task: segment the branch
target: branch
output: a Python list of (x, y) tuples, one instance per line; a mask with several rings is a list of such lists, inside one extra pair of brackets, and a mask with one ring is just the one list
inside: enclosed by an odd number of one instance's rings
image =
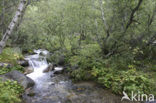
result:
[(151, 44), (155, 44), (156, 40), (156, 33), (148, 40), (147, 45), (148, 46)]
[(151, 19), (149, 16), (148, 27), (153, 23), (155, 15), (156, 15), (156, 5), (153, 11)]
[(139, 1), (136, 7), (133, 9), (132, 10), (129, 21), (128, 22), (126, 26), (126, 30), (125, 31), (128, 29), (131, 24), (132, 24), (135, 12), (138, 10), (143, 0), (139, 0)]

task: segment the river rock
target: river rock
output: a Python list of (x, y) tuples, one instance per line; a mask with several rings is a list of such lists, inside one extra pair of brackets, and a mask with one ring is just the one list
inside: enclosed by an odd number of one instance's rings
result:
[(29, 64), (27, 60), (19, 60), (21, 61), (17, 61), (17, 65), (18, 64), (22, 66), (25, 67), (29, 66)]
[(47, 54), (43, 52), (39, 52), (41, 53), (38, 55), (42, 56), (46, 56)]
[(50, 63), (48, 67), (44, 70), (43, 69), (43, 73), (44, 73), (54, 70), (55, 66), (54, 65)]
[(150, 101), (147, 102), (143, 102), (146, 103), (156, 103), (156, 100), (149, 102)]
[(63, 73), (64, 69), (63, 67), (55, 67), (54, 70), (54, 74), (59, 74)]
[(0, 63), (0, 67), (10, 68), (14, 65), (8, 63)]
[(24, 70), (24, 74), (26, 75), (31, 73), (35, 70), (31, 67), (26, 67)]
[(35, 96), (35, 92), (34, 91), (32, 88), (29, 88), (25, 90), (25, 94), (28, 96), (31, 96), (29, 97)]
[(35, 82), (34, 84), (34, 81), (20, 72), (16, 70), (14, 70), (12, 71), (7, 73), (3, 75), (5, 77), (9, 79), (17, 81), (20, 85), (24, 87), (24, 89), (26, 89), (34, 86)]
[(32, 103), (31, 97), (26, 94), (27, 93), (23, 93), (22, 96), (22, 102), (20, 103)]
[(51, 85), (55, 85), (55, 82), (50, 82), (47, 84)]

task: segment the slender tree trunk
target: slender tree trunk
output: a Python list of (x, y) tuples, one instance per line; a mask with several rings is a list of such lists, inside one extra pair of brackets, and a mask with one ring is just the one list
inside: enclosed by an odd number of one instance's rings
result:
[(5, 28), (4, 20), (6, 19), (4, 18), (5, 12), (5, 0), (3, 0), (3, 7), (2, 20), (2, 27), (3, 25), (2, 30), (3, 35), (4, 34)]
[(18, 8), (15, 14), (15, 15), (9, 25), (7, 29), (6, 30), (6, 31), (3, 36), (0, 42), (0, 53), (1, 53), (6, 44), (6, 43), (8, 39), (11, 35), (13, 32), (13, 31), (18, 24), (21, 24), (19, 23), (22, 16), (27, 6), (27, 0), (20, 0), (20, 2), (18, 6)]
[(105, 26), (105, 29), (108, 30), (107, 22), (106, 21), (104, 12), (103, 5), (103, 1), (101, 0), (99, 0), (101, 12), (103, 22)]
[(1, 27), (2, 30), (2, 34), (4, 34), (4, 27), (5, 29), (4, 20), (5, 8), (5, 0), (3, 0), (2, 4), (3, 10), (2, 8), (1, 21), (0, 27), (1, 25), (2, 29)]
[(105, 18), (104, 10), (103, 5), (103, 1), (101, 0), (99, 0), (101, 12), (102, 20), (105, 27), (105, 31), (107, 35), (106, 36), (104, 40), (104, 42), (106, 42), (110, 35), (109, 28), (109, 27)]

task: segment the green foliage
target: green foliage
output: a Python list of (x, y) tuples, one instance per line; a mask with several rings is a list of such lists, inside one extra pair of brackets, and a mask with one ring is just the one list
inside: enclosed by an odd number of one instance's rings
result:
[(20, 49), (16, 48), (5, 48), (2, 53), (1, 55), (0, 53), (0, 62), (8, 63), (15, 64), (16, 64), (16, 61), (20, 59), (23, 59), (23, 55), (21, 53)]
[(17, 8), (18, 2), (20, 1), (16, 0), (10, 0), (12, 1), (8, 0), (0, 0), (0, 16), (1, 14), (0, 19), (0, 39), (1, 37), (4, 33), (12, 19), (13, 16)]
[[(145, 94), (154, 93), (156, 92), (153, 92), (155, 88), (154, 87), (154, 82), (153, 80), (155, 79), (153, 75), (151, 79), (147, 74), (146, 74), (137, 70), (136, 69), (137, 66), (135, 65), (130, 65), (130, 62), (127, 62), (126, 57), (125, 59), (121, 58), (118, 58), (118, 62), (113, 56), (113, 60), (112, 58), (104, 61), (101, 61), (104, 59), (100, 59), (96, 60), (93, 55), (93, 57), (88, 59), (84, 57), (86, 56), (84, 55), (88, 55), (88, 53), (81, 56), (75, 56), (71, 57), (70, 62), (72, 66), (77, 65), (79, 66), (79, 69), (78, 69), (71, 71), (70, 76), (76, 81), (85, 80), (89, 80), (91, 79), (96, 81), (105, 87), (108, 88), (112, 89), (113, 92), (118, 94), (122, 94), (122, 91), (126, 91), (130, 96), (131, 91), (139, 91), (142, 93), (147, 93)], [(87, 52), (87, 49), (86, 50)], [(111, 60), (113, 61), (110, 61)]]
[(1, 93), (0, 98), (0, 103), (20, 103), (21, 101), (20, 97), (18, 97), (22, 94), (20, 93), (23, 93), (23, 89), (16, 81), (12, 81), (8, 80), (4, 82), (0, 81), (0, 95)]
[(0, 68), (0, 75), (7, 73), (13, 70), (17, 70), (21, 72), (25, 72), (24, 71), (23, 67), (19, 65), (15, 65), (15, 66), (7, 68), (4, 67)]
[(13, 70), (17, 70), (23, 72), (24, 68), (23, 70), (23, 67), (17, 64), (17, 60), (23, 59), (23, 56), (20, 49), (18, 48), (5, 48), (2, 53), (1, 55), (0, 53), (0, 62), (5, 63), (9, 63), (13, 66), (9, 67), (6, 67), (9, 65), (5, 64), (7, 65), (4, 65), (4, 67), (0, 67), (0, 75), (3, 74), (4, 74)]
[(125, 92), (129, 94), (130, 96), (132, 90), (133, 91), (141, 91), (139, 92), (149, 94), (154, 91), (153, 85), (154, 87), (152, 79), (149, 78), (146, 74), (137, 72), (136, 69), (132, 68), (126, 71), (120, 71), (114, 70), (110, 68), (100, 68), (102, 69), (97, 68), (93, 68), (92, 73), (92, 74), (96, 79), (97, 77), (98, 82), (104, 86), (108, 88), (111, 88), (113, 92), (117, 93), (118, 94), (122, 94), (122, 91), (127, 91)]
[(82, 69), (78, 69), (70, 72), (72, 73), (70, 75), (73, 80), (74, 81), (78, 81), (87, 80), (91, 80), (92, 78), (91, 79), (91, 75), (90, 71), (87, 71)]
[(4, 74), (10, 71), (10, 69), (4, 68), (0, 68), (0, 75)]
[(71, 66), (80, 65), (78, 66), (82, 69), (88, 69), (90, 70), (95, 64), (96, 66), (96, 62), (98, 65), (99, 60), (101, 60), (101, 56), (100, 58), (99, 55), (100, 51), (101, 53), (100, 48), (97, 44), (87, 44), (89, 45), (85, 45), (79, 50), (77, 55), (71, 56), (70, 57), (69, 59), (68, 57), (68, 64), (69, 62)]

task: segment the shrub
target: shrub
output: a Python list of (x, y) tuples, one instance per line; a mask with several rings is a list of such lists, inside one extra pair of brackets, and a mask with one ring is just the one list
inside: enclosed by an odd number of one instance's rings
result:
[(23, 56), (20, 50), (21, 49), (15, 48), (5, 48), (2, 53), (1, 55), (0, 53), (0, 62), (6, 62), (7, 63), (16, 64), (16, 60), (21, 59), (23, 59)]
[(25, 72), (24, 71), (23, 67), (19, 65), (16, 65), (10, 68), (6, 68), (4, 67), (0, 68), (0, 75), (4, 74), (13, 70), (17, 70), (21, 72)]
[(20, 103), (21, 101), (20, 96), (22, 92), (23, 94), (23, 88), (16, 82), (18, 81), (12, 81), (8, 80), (4, 82), (0, 81), (0, 95), (1, 93), (0, 98), (0, 103)]
[(99, 69), (94, 67), (92, 71), (92, 75), (97, 79), (99, 83), (108, 88), (112, 89), (113, 92), (118, 94), (122, 94), (122, 91), (126, 91), (126, 94), (127, 92), (130, 96), (131, 91), (140, 91), (140, 93), (144, 93), (148, 94), (152, 92), (153, 88), (154, 89), (152, 84), (153, 84), (152, 80), (149, 78), (148, 77), (148, 76), (143, 73), (139, 73), (135, 68), (130, 69), (126, 71), (119, 71), (109, 68), (103, 68)]
[(84, 80), (88, 80), (92, 79), (91, 76), (91, 75), (90, 71), (87, 71), (83, 69), (79, 69), (72, 71), (70, 75), (72, 77), (73, 81), (79, 81)]

